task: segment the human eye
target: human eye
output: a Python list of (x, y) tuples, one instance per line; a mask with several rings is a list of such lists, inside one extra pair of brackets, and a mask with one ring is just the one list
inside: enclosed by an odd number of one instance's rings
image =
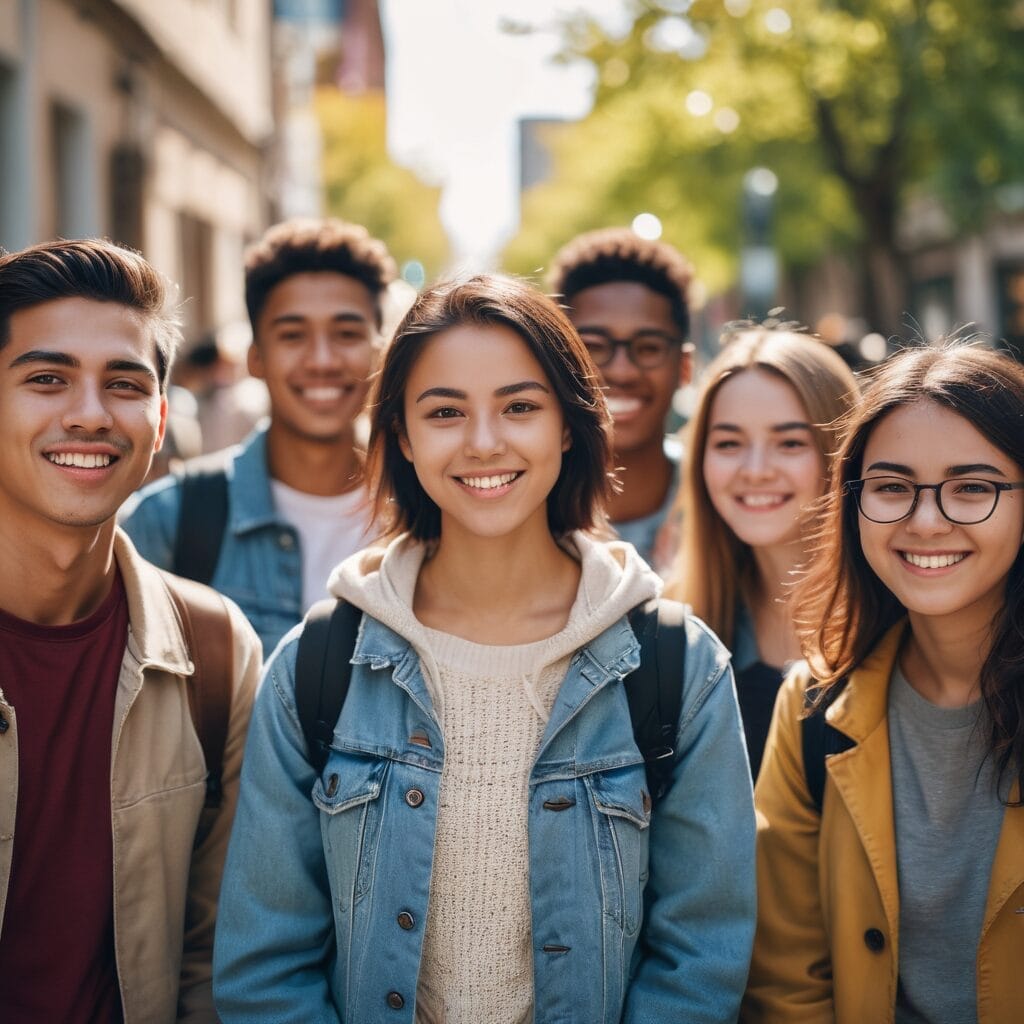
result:
[(63, 378), (56, 374), (51, 372), (40, 372), (32, 374), (27, 380), (27, 383), (43, 387), (52, 387), (61, 385), (65, 383)]
[(515, 415), (522, 415), (536, 410), (540, 407), (537, 404), (527, 400), (519, 399), (509, 404), (506, 409), (506, 412)]
[(865, 487), (870, 493), (885, 494), (906, 494), (912, 489), (912, 485), (907, 481), (899, 478), (889, 477), (878, 477), (865, 479)]
[(808, 440), (798, 437), (782, 438), (779, 447), (785, 451), (800, 451), (808, 448)]
[(120, 378), (109, 382), (108, 387), (112, 390), (121, 391), (138, 394), (149, 394), (152, 388), (146, 383), (142, 381), (128, 378)]
[(451, 419), (461, 416), (461, 411), (451, 406), (440, 406), (428, 412), (427, 418), (440, 420)]
[(725, 452), (731, 452), (740, 449), (740, 442), (732, 438), (723, 438), (713, 442), (711, 447), (714, 451)]
[(992, 494), (997, 487), (990, 481), (979, 479), (965, 479), (961, 480), (948, 480), (943, 483), (956, 495), (971, 496), (986, 496)]

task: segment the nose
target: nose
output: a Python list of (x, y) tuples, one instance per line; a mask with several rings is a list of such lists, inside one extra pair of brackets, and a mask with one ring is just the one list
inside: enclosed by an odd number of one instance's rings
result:
[(62, 417), (62, 425), (65, 430), (90, 433), (108, 431), (113, 427), (113, 418), (106, 402), (106, 393), (100, 384), (87, 383), (73, 388), (69, 393), (70, 400)]
[(742, 465), (742, 471), (748, 477), (754, 479), (761, 479), (772, 475), (774, 470), (765, 446), (755, 443), (748, 445), (744, 453)]
[(950, 532), (953, 526), (941, 512), (938, 504), (937, 493), (934, 489), (923, 489), (919, 492), (917, 504), (907, 522), (908, 531), (920, 536), (940, 535)]
[(607, 383), (620, 383), (632, 380), (640, 376), (640, 370), (633, 362), (629, 355), (627, 347), (623, 345), (617, 345), (614, 350), (612, 359), (598, 370)]
[(340, 363), (340, 358), (337, 345), (334, 344), (326, 331), (315, 331), (306, 348), (306, 366), (312, 369), (322, 371), (330, 371), (336, 369)]
[(467, 457), (484, 461), (497, 455), (505, 454), (507, 447), (501, 428), (501, 420), (487, 416), (480, 416), (468, 422), (465, 447), (465, 453)]

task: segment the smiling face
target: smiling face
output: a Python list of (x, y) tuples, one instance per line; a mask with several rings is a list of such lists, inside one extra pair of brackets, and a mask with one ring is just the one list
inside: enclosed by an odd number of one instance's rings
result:
[(11, 316), (8, 342), (0, 351), (0, 432), (5, 440), (0, 457), (0, 516), (5, 528), (36, 537), (41, 524), (91, 528), (112, 520), (119, 506), (143, 481), (153, 455), (162, 443), (167, 405), (158, 388), (156, 354), (151, 328), (139, 315), (122, 305), (79, 298), (65, 298), (20, 310)]
[(704, 483), (714, 509), (741, 541), (755, 548), (770, 548), (799, 542), (808, 504), (824, 492), (826, 471), (825, 460), (817, 446), (808, 415), (793, 387), (777, 375), (754, 367), (734, 374), (720, 385), (710, 406), (703, 462)]
[(425, 343), (407, 380), (404, 393), (404, 429), (399, 437), (403, 454), (412, 463), (421, 486), (441, 510), (441, 539), (462, 532), (479, 537), (502, 537), (521, 530), (547, 529), (547, 500), (559, 476), (563, 452), (569, 448), (569, 436), (558, 399), (542, 367), (518, 333), (508, 326), (465, 324), (441, 332)]
[(288, 277), (272, 289), (258, 318), (255, 342), (249, 350), (249, 373), (266, 382), (271, 402), (271, 430), (276, 443), (289, 438), (331, 444), (351, 438), (354, 421), (363, 408), (375, 355), (374, 342), (377, 336), (373, 298), (368, 288), (356, 279), (334, 272), (309, 272)]
[[(858, 516), (861, 547), (871, 568), (912, 616), (975, 618), (984, 624), (991, 620), (1004, 601), (1006, 577), (1024, 542), (1024, 491), (1010, 490), (1000, 493), (994, 513), (985, 522), (961, 526), (950, 522), (939, 512), (933, 491), (921, 491), (913, 516), (896, 523), (879, 524)], [(937, 483), (955, 476), (1013, 483), (1024, 479), (1024, 470), (993, 444), (964, 417), (932, 401), (923, 401), (891, 411), (874, 427), (865, 448), (861, 477), (899, 476), (913, 483)]]
[(684, 350), (678, 327), (673, 319), (670, 299), (639, 282), (619, 281), (588, 287), (572, 296), (569, 314), (573, 324), (586, 342), (587, 331), (596, 331), (601, 337), (622, 340), (647, 332), (673, 339), (669, 354), (661, 365), (651, 369), (641, 369), (632, 362), (624, 349), (619, 346), (610, 362), (597, 370), (605, 387), (608, 406), (614, 422), (613, 445), (616, 453), (627, 453), (662, 445), (665, 425), (675, 391), (689, 381), (692, 370), (692, 355)]

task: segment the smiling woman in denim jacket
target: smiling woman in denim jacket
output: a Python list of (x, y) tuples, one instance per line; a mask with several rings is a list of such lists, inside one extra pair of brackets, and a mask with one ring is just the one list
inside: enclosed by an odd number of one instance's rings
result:
[(608, 414), (584, 347), (558, 307), (524, 283), (498, 277), (480, 277), (427, 290), (400, 325), (377, 384), (369, 457), (378, 509), (394, 527), (390, 545), (352, 557), (333, 574), (332, 592), (365, 612), (354, 651), (351, 685), (322, 774), (311, 767), (294, 706), (296, 629), (269, 662), (254, 716), (218, 920), (215, 989), (220, 1016), (229, 1022), (400, 1022), (583, 1024), (735, 1021), (747, 973), (755, 910), (751, 787), (727, 653), (700, 621), (687, 620), (688, 645), (671, 786), (653, 810), (621, 680), (640, 660), (627, 612), (658, 594), (659, 580), (627, 544), (600, 540), (608, 475)]

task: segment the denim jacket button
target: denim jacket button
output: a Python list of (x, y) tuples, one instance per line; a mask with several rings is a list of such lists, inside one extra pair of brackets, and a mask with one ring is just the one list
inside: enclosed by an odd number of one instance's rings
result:
[(413, 929), (415, 922), (413, 916), (407, 912), (400, 912), (397, 917), (397, 924), (404, 930), (409, 930)]
[(410, 788), (405, 794), (405, 801), (409, 806), (414, 808), (418, 807), (423, 803), (425, 798), (423, 792), (417, 788)]
[(325, 791), (328, 798), (333, 798), (337, 791), (339, 782), (339, 777), (336, 773), (332, 773), (329, 777), (327, 786)]
[(403, 1008), (405, 1004), (403, 996), (399, 993), (394, 991), (388, 993), (387, 998), (387, 1004), (391, 1009), (399, 1010)]
[(295, 540), (292, 534), (288, 532), (281, 532), (278, 536), (278, 542), (279, 546), (282, 550), (289, 551), (295, 547)]

